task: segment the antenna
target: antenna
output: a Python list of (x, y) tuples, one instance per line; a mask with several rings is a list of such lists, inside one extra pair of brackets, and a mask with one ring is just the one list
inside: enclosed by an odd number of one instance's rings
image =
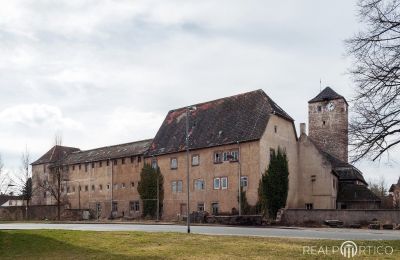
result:
[(321, 89), (322, 84), (322, 80), (321, 78), (319, 84), (320, 82), (320, 93), (321, 91), (322, 87)]

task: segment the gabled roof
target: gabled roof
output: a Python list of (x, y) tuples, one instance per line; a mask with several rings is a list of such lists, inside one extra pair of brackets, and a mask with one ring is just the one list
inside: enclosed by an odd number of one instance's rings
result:
[(0, 194), (0, 206), (7, 202), (7, 201), (12, 200), (23, 200), (23, 196), (8, 195), (4, 194)]
[(323, 90), (315, 97), (308, 102), (309, 103), (317, 102), (326, 101), (337, 99), (343, 99), (347, 102), (344, 97), (335, 92), (334, 90), (329, 87), (327, 87)]
[[(196, 149), (216, 146), (241, 142), (251, 141), (260, 139), (266, 127), (271, 114), (274, 114), (287, 120), (293, 122), (292, 118), (269, 97), (268, 97), (262, 89), (194, 105), (189, 107), (196, 107), (196, 110), (192, 111), (189, 118), (191, 130), (190, 135), (190, 149)], [(157, 133), (149, 150), (148, 155), (154, 155), (171, 153), (185, 150), (186, 109), (186, 107), (169, 111), (162, 125)]]
[(360, 185), (348, 183), (342, 183), (339, 185), (339, 189), (337, 197), (337, 202), (341, 202), (370, 201), (380, 202), (382, 200), (364, 185)]
[(69, 147), (65, 146), (55, 145), (47, 152), (41, 157), (39, 159), (32, 163), (32, 165), (44, 164), (53, 162), (62, 156), (66, 156), (71, 153), (76, 151), (80, 151), (80, 149), (79, 148)]
[(360, 170), (359, 170), (354, 166), (337, 158), (329, 153), (322, 150), (316, 143), (312, 138), (308, 137), (308, 138), (314, 145), (320, 153), (332, 166), (333, 170), (333, 174), (337, 175), (339, 179), (339, 181), (347, 182), (354, 181), (359, 181), (363, 183), (368, 186), (368, 185), (363, 176)]
[(65, 162), (67, 164), (75, 164), (79, 163), (99, 161), (109, 159), (114, 159), (133, 156), (140, 155), (144, 154), (150, 146), (152, 139), (144, 140), (111, 146), (103, 147), (90, 150), (72, 152), (67, 158)]

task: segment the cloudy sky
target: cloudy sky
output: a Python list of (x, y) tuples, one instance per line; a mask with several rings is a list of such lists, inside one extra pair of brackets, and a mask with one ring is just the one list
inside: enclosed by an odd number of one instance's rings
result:
[[(353, 35), (360, 27), (356, 15), (356, 2), (351, 0), (323, 1), (210, 0), (128, 1), (96, 0), (36, 1), (0, 0), (0, 152), (6, 167), (10, 172), (18, 169), (22, 151), (27, 147), (35, 160), (54, 144), (54, 134), (61, 131), (64, 145), (86, 149), (150, 138), (154, 136), (168, 110), (186, 105), (232, 95), (261, 88), (296, 120), (296, 125), (307, 120), (307, 101), (319, 93), (321, 79), (323, 87), (328, 85), (351, 100), (354, 86), (346, 73), (351, 63), (345, 56), (343, 40)], [(363, 162), (357, 165), (365, 172), (367, 180), (386, 176), (387, 184), (396, 181), (399, 173), (400, 153), (394, 153), (377, 163)]]

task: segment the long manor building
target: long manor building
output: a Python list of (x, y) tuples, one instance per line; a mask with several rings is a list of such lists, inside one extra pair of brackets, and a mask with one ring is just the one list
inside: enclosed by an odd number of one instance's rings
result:
[(258, 199), (258, 187), (260, 178), (268, 167), (271, 154), (280, 147), (286, 151), (289, 168), (289, 188), (286, 208), (327, 209), (378, 208), (381, 200), (369, 190), (361, 172), (348, 162), (348, 104), (344, 97), (328, 87), (308, 102), (309, 116), (309, 135), (306, 134), (306, 124), (300, 124), (300, 134), (297, 134), (293, 119), (262, 90), (258, 90), (169, 111), (156, 136), (152, 139), (82, 151), (78, 148), (55, 146), (32, 164), (34, 191), (33, 204), (55, 204), (54, 197), (47, 191), (40, 188), (43, 183), (55, 181), (48, 167), (57, 158), (61, 155), (66, 158), (63, 162), (65, 173), (61, 189), (65, 207), (80, 209), (91, 209), (99, 218), (128, 216), (137, 217), (141, 216), (142, 204), (137, 188), (144, 163), (158, 165), (164, 178), (163, 218), (171, 220), (187, 214), (186, 147), (186, 126), (189, 126), (190, 211), (206, 211), (212, 214), (229, 213), (238, 208), (238, 199), (239, 184), (245, 192), (249, 205), (255, 205)]

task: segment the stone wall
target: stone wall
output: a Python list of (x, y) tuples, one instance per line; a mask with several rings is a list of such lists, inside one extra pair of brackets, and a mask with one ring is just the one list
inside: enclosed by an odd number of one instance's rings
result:
[[(333, 100), (313, 103), (309, 103), (309, 136), (315, 141), (317, 145), (325, 151), (346, 162), (348, 161), (348, 115), (347, 104), (344, 99), (337, 99)], [(334, 106), (332, 111), (327, 110), (327, 105), (331, 102)]]
[[(44, 219), (55, 220), (57, 217), (57, 206), (53, 205), (35, 205), (29, 207), (28, 212), (28, 219), (33, 220), (40, 220)], [(26, 210), (25, 206), (16, 206), (14, 207), (0, 207), (0, 220), (26, 220)]]
[(298, 225), (300, 226), (312, 223), (318, 225), (322, 225), (325, 220), (338, 220), (342, 221), (345, 226), (353, 224), (366, 224), (370, 222), (374, 219), (378, 220), (382, 224), (387, 224), (391, 223), (396, 224), (400, 224), (400, 210), (384, 210), (380, 209), (358, 210), (354, 209), (348, 210), (340, 210), (318, 209), (314, 210), (296, 209), (285, 209), (282, 215), (281, 220), (281, 224), (286, 225)]

